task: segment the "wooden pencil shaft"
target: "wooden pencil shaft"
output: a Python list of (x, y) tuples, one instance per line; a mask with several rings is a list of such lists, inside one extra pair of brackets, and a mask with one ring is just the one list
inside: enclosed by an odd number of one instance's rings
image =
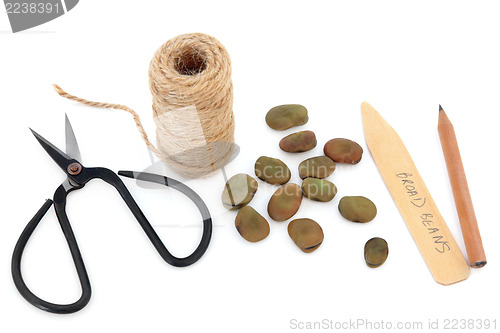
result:
[(471, 267), (480, 268), (486, 264), (486, 258), (478, 226), (470, 193), (462, 161), (454, 129), (445, 112), (442, 109), (439, 113), (438, 131), (452, 189), (456, 207), (469, 260)]
[(367, 144), (370, 152), (414, 240), (435, 280), (441, 284), (448, 285), (464, 280), (469, 276), (470, 270), (468, 265), (439, 211), (427, 188), (400, 137), (372, 106), (367, 103), (362, 103), (362, 110), (363, 125)]

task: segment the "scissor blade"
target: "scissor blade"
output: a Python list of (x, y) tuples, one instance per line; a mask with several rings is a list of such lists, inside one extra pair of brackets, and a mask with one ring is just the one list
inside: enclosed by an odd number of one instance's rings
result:
[(66, 172), (67, 168), (74, 160), (51, 143), (36, 132), (30, 128), (31, 131), (41, 145), (49, 155), (59, 166), (62, 170)]
[(77, 141), (73, 130), (70, 122), (67, 116), (67, 114), (65, 114), (65, 128), (66, 148), (66, 152), (70, 157), (82, 162), (81, 156)]

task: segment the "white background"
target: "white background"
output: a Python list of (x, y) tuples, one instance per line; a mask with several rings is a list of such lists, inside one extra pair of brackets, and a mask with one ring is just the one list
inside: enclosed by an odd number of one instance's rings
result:
[[(360, 318), (376, 322), (420, 321), (454, 319), (496, 319), (498, 328), (499, 270), (498, 169), (500, 64), (498, 1), (299, 1), (257, 1), (242, 3), (231, 1), (110, 1), (86, 0), (59, 19), (22, 33), (12, 34), (6, 14), (0, 13), (0, 92), (2, 163), (0, 254), (0, 332), (90, 332), (99, 331), (194, 332), (288, 332), (292, 318), (304, 322), (327, 319), (342, 322)], [(324, 142), (334, 137), (348, 137), (360, 143), (366, 152), (357, 166), (339, 166), (330, 179), (340, 190), (331, 203), (304, 201), (296, 217), (310, 217), (320, 223), (326, 236), (323, 245), (313, 254), (303, 254), (287, 236), (287, 222), (270, 221), (266, 211), (267, 202), (275, 187), (261, 182), (252, 206), (268, 219), (272, 229), (268, 239), (252, 245), (241, 238), (234, 227), (235, 212), (226, 212), (219, 201), (224, 182), (220, 171), (210, 177), (187, 182), (204, 198), (214, 218), (213, 239), (204, 257), (192, 267), (178, 269), (163, 263), (115, 191), (97, 180), (69, 196), (68, 211), (93, 285), (93, 296), (87, 307), (73, 315), (53, 315), (34, 308), (17, 293), (10, 274), (11, 254), (20, 231), (65, 177), (31, 135), (28, 126), (64, 149), (64, 112), (71, 118), (85, 165), (141, 171), (152, 162), (130, 115), (122, 111), (91, 109), (57, 97), (50, 84), (58, 83), (69, 92), (85, 98), (124, 104), (137, 110), (151, 139), (155, 137), (147, 72), (150, 58), (159, 45), (178, 34), (201, 31), (219, 38), (232, 57), (237, 142), (242, 152), (226, 169), (229, 176), (242, 171), (253, 175), (253, 164), (260, 155), (279, 157), (293, 170), (292, 182), (299, 182), (296, 167), (303, 159), (322, 154)], [(400, 134), (461, 249), (465, 251), (437, 131), (438, 105), (442, 104), (455, 127), (489, 263), (481, 270), (473, 270), (468, 280), (448, 287), (437, 284), (432, 278), (386, 188), (367, 149), (362, 129), (360, 102), (369, 101)], [(26, 250), (22, 266), (28, 285), (41, 297), (54, 302), (71, 302), (79, 298), (79, 286), (65, 242), (52, 210), (35, 233)], [(168, 189), (140, 189), (133, 181), (124, 180), (174, 255), (185, 255), (192, 251), (200, 236), (198, 212), (188, 200)], [(317, 132), (318, 145), (313, 151), (295, 155), (282, 153), (278, 147), (279, 138), (294, 131), (276, 132), (267, 127), (263, 118), (271, 106), (297, 102), (308, 107), (310, 120), (303, 128)], [(338, 199), (346, 195), (363, 195), (374, 200), (380, 213), (369, 224), (355, 224), (342, 219), (337, 210)], [(370, 270), (363, 261), (363, 245), (374, 235), (386, 238), (391, 252), (385, 265)]]

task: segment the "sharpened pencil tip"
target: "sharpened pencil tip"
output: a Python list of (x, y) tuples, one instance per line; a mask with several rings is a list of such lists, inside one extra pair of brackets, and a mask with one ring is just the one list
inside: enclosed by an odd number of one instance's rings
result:
[(442, 111), (443, 109), (441, 105), (439, 105), (439, 111)]

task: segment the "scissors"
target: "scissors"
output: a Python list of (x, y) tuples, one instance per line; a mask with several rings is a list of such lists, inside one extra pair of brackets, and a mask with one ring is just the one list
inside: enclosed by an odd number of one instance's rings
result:
[[(67, 116), (65, 118), (66, 136), (66, 154), (33, 130), (31, 131), (41, 145), (49, 155), (66, 174), (67, 178), (56, 190), (52, 200), (48, 198), (39, 210), (27, 225), (21, 235), (14, 249), (11, 266), (13, 280), (20, 294), (30, 303), (39, 309), (58, 314), (72, 313), (80, 310), (87, 305), (91, 297), (91, 287), (88, 275), (74, 234), (65, 210), (67, 197), (70, 192), (81, 189), (92, 179), (100, 179), (114, 187), (120, 195), (160, 255), (168, 264), (179, 267), (183, 267), (193, 264), (203, 256), (209, 244), (212, 232), (212, 221), (207, 207), (203, 201), (192, 189), (180, 182), (166, 177), (149, 173), (128, 171), (119, 171), (118, 174), (106, 168), (99, 167), (91, 168), (84, 167), (81, 162), (80, 151), (71, 125)], [(80, 282), (82, 291), (81, 297), (72, 304), (54, 304), (41, 299), (31, 292), (24, 281), (21, 272), (21, 260), (23, 252), (29, 239), (37, 226), (52, 205), (54, 205), (55, 212), (71, 253)], [(199, 244), (192, 254), (183, 258), (179, 258), (172, 255), (165, 246), (118, 175), (130, 178), (156, 183), (171, 187), (183, 193), (193, 201), (201, 213), (203, 220), (203, 233)]]

